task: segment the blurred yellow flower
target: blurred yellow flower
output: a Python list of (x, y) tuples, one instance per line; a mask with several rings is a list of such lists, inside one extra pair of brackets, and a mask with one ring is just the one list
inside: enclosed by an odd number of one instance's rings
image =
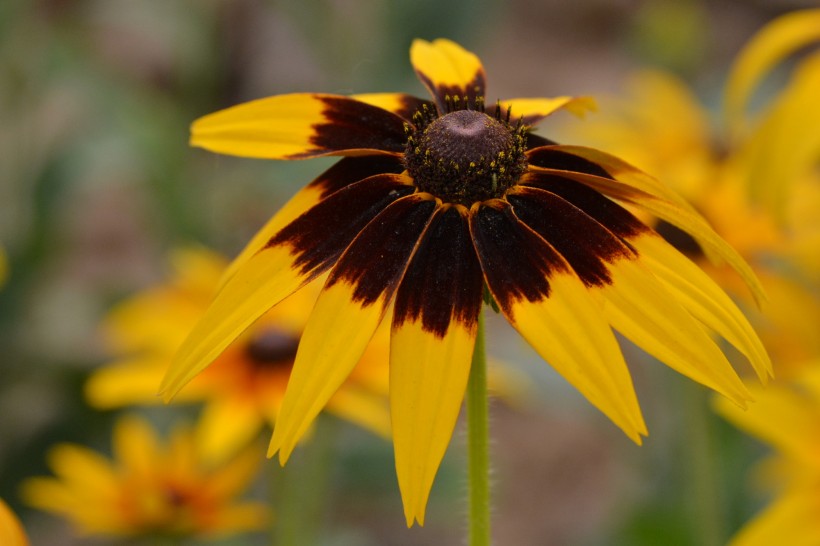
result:
[(790, 382), (771, 385), (766, 389), (752, 388), (756, 402), (743, 412), (719, 399), (713, 400), (717, 411), (740, 429), (770, 445), (776, 452), (775, 457), (761, 466), (767, 487), (778, 489), (777, 498), (738, 533), (729, 544), (733, 546), (769, 546), (773, 544), (787, 544), (791, 546), (808, 546), (820, 544), (820, 520), (817, 513), (820, 507), (820, 415), (820, 357), (803, 366), (800, 374)]
[[(751, 204), (733, 152), (722, 147), (710, 129), (708, 113), (683, 81), (672, 75), (660, 71), (648, 70), (634, 74), (628, 81), (625, 96), (612, 99), (602, 99), (603, 111), (583, 124), (576, 124), (567, 129), (573, 136), (590, 145), (611, 149), (621, 157), (645, 171), (661, 178), (687, 199), (706, 217), (716, 230), (748, 260), (753, 260), (763, 254), (780, 250), (785, 239), (770, 215)], [(702, 251), (691, 238), (663, 223), (658, 228), (670, 241), (695, 259), (703, 257)], [(699, 265), (709, 268), (709, 260), (699, 260)]]
[(28, 546), (29, 543), (24, 530), (19, 520), (1, 497), (0, 499), (0, 544), (4, 546)]
[[(772, 67), (790, 53), (820, 38), (820, 10), (808, 10), (784, 16), (768, 25), (740, 52), (727, 84), (726, 113), (732, 138), (725, 139), (710, 129), (709, 114), (685, 84), (675, 76), (657, 71), (646, 71), (635, 74), (628, 83), (624, 97), (602, 100), (602, 113), (583, 123), (566, 128), (572, 135), (590, 145), (608, 149), (646, 171), (663, 179), (690, 201), (720, 234), (754, 267), (770, 297), (763, 314), (754, 314), (759, 333), (783, 374), (820, 350), (820, 339), (813, 325), (820, 319), (820, 303), (805, 290), (806, 283), (820, 276), (820, 174), (817, 169), (820, 152), (820, 110), (815, 102), (820, 83), (820, 53), (802, 58), (789, 82), (768, 101), (753, 123), (746, 117), (745, 108), (756, 85)], [(662, 222), (655, 228), (702, 267), (735, 297), (749, 296), (744, 286), (724, 269), (713, 267), (693, 238)]]
[(38, 477), (25, 480), (22, 486), (23, 499), (31, 506), (66, 517), (82, 535), (139, 536), (155, 535), (168, 536), (211, 536), (231, 534), (259, 529), (265, 526), (268, 515), (265, 505), (253, 502), (241, 502), (236, 499), (256, 474), (261, 460), (257, 449), (247, 449), (226, 464), (212, 465), (205, 463), (188, 427), (179, 427), (173, 430), (167, 444), (161, 444), (150, 424), (139, 418), (131, 416), (120, 419), (115, 426), (113, 440), (113, 461), (81, 445), (61, 444), (51, 449), (47, 461), (57, 477)]
[[(319, 285), (314, 288), (300, 291), (264, 316), (222, 353), (212, 366), (184, 389), (177, 400), (205, 402), (205, 407), (196, 428), (197, 445), (208, 459), (222, 460), (256, 437), (266, 424), (272, 427), (280, 408), (300, 336), (314, 303)], [(174, 273), (167, 283), (135, 296), (121, 304), (111, 312), (104, 325), (115, 351), (122, 355), (119, 359), (93, 373), (86, 384), (86, 396), (90, 404), (98, 408), (108, 408), (136, 404), (161, 403), (157, 393), (160, 381), (178, 347), (211, 301), (226, 266), (224, 258), (203, 249), (186, 249), (172, 254)], [(355, 371), (327, 405), (328, 411), (384, 436), (389, 436), (388, 384), (387, 371), (388, 346), (385, 332), (374, 339)]]
[[(771, 22), (755, 35), (739, 54), (729, 74), (725, 95), (726, 138), (711, 131), (708, 114), (685, 84), (672, 75), (650, 70), (636, 74), (627, 85), (626, 98), (613, 101), (602, 101), (604, 114), (593, 118), (584, 126), (573, 125), (569, 130), (591, 145), (604, 146), (651, 174), (661, 177), (694, 204), (727, 240), (748, 259), (754, 258), (753, 254), (774, 251), (784, 254), (784, 231), (792, 237), (809, 236), (814, 244), (820, 241), (820, 221), (806, 212), (806, 203), (820, 204), (817, 162), (820, 155), (820, 111), (815, 100), (820, 84), (820, 51), (800, 59), (787, 83), (752, 116), (746, 111), (754, 92), (770, 71), (792, 53), (820, 41), (820, 8), (787, 14)], [(787, 221), (786, 230), (781, 230), (774, 220)]]
[[(726, 88), (726, 114), (733, 148), (737, 149), (738, 169), (753, 200), (765, 207), (790, 234), (788, 253), (816, 279), (820, 274), (820, 159), (820, 111), (817, 100), (820, 76), (820, 8), (787, 13), (766, 25), (742, 50), (729, 76)], [(757, 111), (750, 115), (748, 106), (760, 84), (785, 59), (796, 52), (806, 49), (810, 52), (798, 60), (786, 84)]]

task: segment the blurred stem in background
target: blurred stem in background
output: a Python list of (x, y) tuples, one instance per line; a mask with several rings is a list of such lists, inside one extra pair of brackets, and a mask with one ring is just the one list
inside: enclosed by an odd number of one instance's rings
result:
[(685, 459), (685, 474), (689, 477), (685, 481), (685, 491), (689, 521), (689, 527), (693, 539), (692, 543), (701, 546), (721, 546), (726, 543), (728, 536), (726, 526), (726, 507), (719, 466), (721, 457), (716, 448), (714, 423), (715, 417), (710, 408), (708, 399), (709, 393), (701, 386), (691, 382), (679, 381), (680, 395), (684, 412), (683, 423), (685, 431), (681, 436), (683, 444), (681, 453)]
[(271, 495), (273, 510), (271, 537), (273, 546), (307, 546), (319, 543), (319, 535), (324, 526), (326, 508), (333, 468), (333, 451), (336, 445), (338, 423), (334, 418), (319, 414), (310, 438), (303, 447), (300, 456), (292, 458), (285, 467), (281, 467), (277, 460), (271, 460)]

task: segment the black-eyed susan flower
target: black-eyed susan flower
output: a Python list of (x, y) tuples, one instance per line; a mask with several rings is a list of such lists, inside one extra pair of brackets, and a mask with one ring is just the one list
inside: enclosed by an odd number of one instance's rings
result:
[[(177, 401), (202, 402), (204, 406), (195, 430), (199, 451), (210, 461), (225, 460), (258, 436), (267, 427), (272, 428), (279, 412), (300, 336), (320, 287), (315, 284), (295, 294), (267, 313), (224, 351), (209, 368), (181, 391)], [(108, 408), (162, 402), (156, 394), (157, 386), (181, 343), (207, 308), (227, 264), (223, 257), (202, 248), (186, 248), (172, 253), (173, 274), (168, 281), (131, 297), (114, 308), (106, 319), (104, 329), (117, 359), (93, 373), (86, 384), (86, 397), (95, 408)], [(327, 411), (385, 437), (389, 436), (388, 379), (386, 362), (389, 350), (388, 330), (384, 328), (373, 340), (346, 382), (327, 403)]]
[(657, 181), (616, 158), (594, 149), (557, 144), (530, 131), (540, 120), (559, 109), (580, 110), (590, 103), (584, 98), (522, 99), (486, 102), (485, 72), (478, 58), (449, 40), (417, 41), (411, 47), (411, 62), (433, 100), (398, 94), (353, 95), (293, 94), (261, 99), (206, 116), (192, 124), (192, 143), (216, 152), (271, 159), (302, 159), (320, 156), (342, 156), (341, 160), (301, 191), (263, 228), (233, 264), (214, 302), (183, 345), (161, 388), (168, 399), (272, 306), (325, 271), (330, 273), (306, 326), (269, 450), (285, 462), (301, 436), (350, 372), (376, 328), (388, 315), (391, 324), (390, 399), (396, 467), (408, 524), (422, 523), (430, 488), (453, 431), (467, 382), (479, 315), (485, 296), (549, 363), (637, 443), (646, 430), (629, 374), (612, 327), (670, 366), (743, 405), (750, 395), (708, 332), (714, 330), (745, 354), (762, 378), (769, 374), (769, 360), (747, 322), (725, 294), (699, 269), (621, 205), (639, 207), (691, 233), (712, 255), (725, 259), (758, 291), (757, 282), (746, 264), (684, 201)]
[(22, 493), (27, 503), (39, 509), (59, 515), (72, 523), (80, 534), (116, 536), (210, 536), (234, 534), (262, 528), (267, 522), (267, 508), (261, 504), (237, 499), (256, 474), (260, 459), (255, 449), (247, 449), (230, 461), (217, 465), (206, 464), (197, 448), (191, 431), (185, 427), (177, 427), (172, 433), (166, 444), (161, 442), (149, 423), (130, 415), (119, 420), (115, 426), (113, 442), (113, 461), (83, 446), (71, 444), (59, 444), (48, 453), (48, 462), (56, 476), (31, 478), (23, 482)]
[(820, 359), (816, 358), (800, 366), (802, 371), (789, 382), (779, 382), (764, 389), (755, 389), (756, 400), (747, 411), (742, 411), (718, 399), (714, 400), (717, 411), (741, 430), (764, 442), (775, 450), (775, 454), (761, 465), (758, 475), (765, 488), (776, 490), (775, 499), (740, 530), (730, 542), (730, 546), (764, 546), (772, 544), (786, 544), (798, 546), (808, 546), (820, 542), (820, 524), (817, 515), (820, 504), (820, 410)]
[[(730, 72), (725, 91), (726, 120), (734, 143), (743, 142), (745, 173), (753, 196), (783, 219), (795, 184), (812, 174), (817, 175), (817, 163), (820, 152), (820, 135), (816, 128), (820, 123), (820, 111), (817, 107), (816, 96), (820, 81), (820, 10), (816, 8), (787, 13), (768, 23), (744, 46)], [(766, 102), (764, 107), (750, 116), (749, 106), (760, 85), (779, 64), (796, 52), (810, 50), (796, 65), (787, 84), (774, 99)]]
[(7, 546), (28, 546), (29, 543), (25, 532), (19, 520), (2, 498), (0, 498), (0, 544)]

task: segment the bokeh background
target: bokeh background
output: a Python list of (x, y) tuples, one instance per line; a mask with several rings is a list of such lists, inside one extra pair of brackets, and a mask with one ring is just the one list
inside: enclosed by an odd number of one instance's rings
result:
[[(232, 256), (288, 197), (328, 166), (333, 160), (283, 163), (218, 156), (187, 146), (188, 126), (196, 117), (252, 98), (297, 91), (340, 93), (403, 91), (425, 96), (408, 63), (408, 48), (413, 37), (454, 39), (481, 56), (489, 76), (489, 97), (615, 94), (637, 67), (662, 67), (684, 77), (705, 103), (717, 109), (730, 60), (755, 31), (780, 13), (813, 4), (812, 0), (686, 0), (479, 1), (404, 0), (3, 0), (0, 4), (0, 242), (8, 255), (9, 277), (0, 292), (0, 495), (20, 514), (35, 546), (118, 543), (101, 539), (75, 538), (65, 522), (22, 505), (17, 490), (24, 477), (48, 474), (44, 454), (54, 442), (71, 441), (109, 452), (111, 426), (118, 413), (90, 410), (81, 388), (90, 371), (110, 359), (98, 325), (112, 304), (167, 277), (169, 251), (182, 245), (200, 243)], [(702, 520), (702, 497), (718, 495), (722, 532), (727, 538), (766, 501), (747, 486), (748, 470), (764, 449), (710, 413), (707, 392), (637, 354), (631, 354), (636, 384), (651, 434), (643, 447), (636, 447), (541, 362), (502, 320), (490, 320), (489, 352), (513, 365), (531, 388), (493, 404), (492, 417), (495, 536), (500, 545), (697, 545), (692, 529)], [(315, 532), (318, 545), (460, 544), (465, 527), (463, 433), (457, 432), (432, 494), (425, 528), (405, 529), (389, 444), (350, 425), (341, 424), (333, 435), (327, 487)], [(174, 406), (143, 411), (162, 428), (186, 411)], [(572, 119), (563, 113), (539, 132), (561, 142), (561, 127)], [(263, 534), (224, 539), (221, 544), (266, 544)], [(268, 495), (264, 476), (250, 494), (263, 499)], [(710, 462), (704, 468), (695, 453), (706, 454)]]

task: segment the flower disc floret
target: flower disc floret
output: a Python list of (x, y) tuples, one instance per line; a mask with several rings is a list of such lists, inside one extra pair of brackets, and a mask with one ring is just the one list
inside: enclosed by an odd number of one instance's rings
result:
[(415, 115), (416, 129), (409, 134), (404, 159), (406, 168), (420, 190), (431, 193), (445, 202), (459, 203), (469, 207), (473, 203), (503, 196), (508, 189), (515, 184), (526, 168), (524, 153), (526, 144), (524, 133), (520, 127), (511, 126), (507, 121), (491, 116), (481, 110), (457, 110), (431, 120), (424, 114)]

